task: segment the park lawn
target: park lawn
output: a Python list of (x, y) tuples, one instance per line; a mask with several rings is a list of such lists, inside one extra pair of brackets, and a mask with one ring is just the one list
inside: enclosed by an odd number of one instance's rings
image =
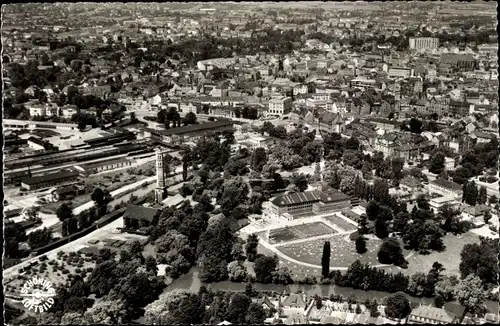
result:
[[(281, 267), (285, 266), (289, 269), (293, 277), (298, 278), (303, 278), (306, 276), (312, 276), (317, 277), (321, 276), (321, 269), (312, 268), (307, 266), (300, 265), (290, 261), (279, 256), (279, 266)], [(263, 246), (259, 242), (258, 249), (258, 253), (263, 254), (269, 256), (274, 256), (275, 253)]]
[(420, 271), (426, 273), (431, 269), (434, 262), (440, 262), (446, 270), (442, 273), (450, 275), (460, 275), (459, 267), (460, 261), (460, 254), (463, 248), (466, 244), (479, 243), (479, 237), (475, 234), (471, 232), (464, 233), (458, 237), (451, 234), (448, 234), (442, 239), (446, 247), (443, 252), (433, 252), (428, 255), (423, 255), (415, 253), (413, 256), (408, 259), (409, 265), (408, 269), (398, 270), (405, 274), (410, 275)]
[(345, 236), (333, 236), (328, 238), (280, 246), (278, 248), (281, 252), (290, 257), (299, 261), (320, 266), (323, 249), (324, 241), (330, 241), (331, 248), (330, 265), (332, 267), (348, 267), (357, 260), (370, 265), (378, 265), (377, 254), (382, 241), (378, 239), (371, 239), (367, 241), (367, 245), (368, 251), (361, 255), (356, 253), (354, 241), (350, 241), (344, 240)]

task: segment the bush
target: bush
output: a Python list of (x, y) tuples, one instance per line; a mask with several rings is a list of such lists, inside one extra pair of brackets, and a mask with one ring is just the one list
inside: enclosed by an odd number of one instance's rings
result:
[(76, 268), (75, 271), (75, 272), (79, 274), (83, 271), (79, 268)]
[(89, 267), (86, 269), (88, 273), (91, 273), (93, 270), (93, 268), (91, 267)]
[(42, 255), (41, 257), (40, 255), (39, 261), (42, 261), (40, 262), (48, 260), (48, 257), (46, 255)]
[(57, 256), (60, 257), (64, 255), (64, 251), (60, 250), (62, 251), (58, 251), (57, 254)]
[(65, 267), (62, 271), (63, 274), (68, 274), (69, 273), (69, 269), (68, 271)]

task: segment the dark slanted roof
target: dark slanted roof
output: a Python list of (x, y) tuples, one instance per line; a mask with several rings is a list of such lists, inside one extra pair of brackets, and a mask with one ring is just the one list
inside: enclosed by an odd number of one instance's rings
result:
[(23, 209), (22, 208), (19, 208), (10, 210), (4, 212), (6, 218), (10, 218), (15, 216), (20, 215)]
[(155, 134), (160, 134), (164, 136), (179, 135), (192, 132), (209, 130), (220, 127), (228, 126), (232, 126), (233, 122), (229, 120), (217, 120), (219, 121), (208, 122), (206, 123), (189, 125), (176, 128), (172, 128), (167, 130), (159, 130), (161, 131), (150, 129), (145, 129), (148, 131)]
[(159, 211), (158, 209), (145, 207), (131, 204), (129, 204), (128, 203), (126, 212), (124, 217), (126, 217), (132, 219), (144, 221), (153, 222)]
[(318, 202), (320, 201), (320, 197), (318, 193), (314, 192), (296, 192), (298, 193), (293, 193), (281, 196), (279, 196), (272, 200), (272, 203), (276, 205), (281, 207), (291, 205), (308, 202)]
[(40, 183), (54, 181), (60, 180), (73, 177), (78, 177), (79, 173), (75, 171), (60, 171), (60, 172), (49, 174), (46, 175), (33, 177), (22, 180), (22, 183), (29, 185), (39, 184)]
[(432, 183), (445, 188), (455, 191), (461, 190), (462, 188), (460, 185), (454, 182), (444, 179), (437, 179), (433, 181), (430, 182)]

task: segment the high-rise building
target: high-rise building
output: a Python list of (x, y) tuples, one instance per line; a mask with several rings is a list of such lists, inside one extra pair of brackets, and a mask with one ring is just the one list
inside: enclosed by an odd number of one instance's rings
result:
[(409, 41), (409, 48), (412, 49), (418, 50), (423, 49), (437, 49), (439, 46), (439, 42), (438, 38), (426, 37), (420, 37), (416, 38), (410, 38)]

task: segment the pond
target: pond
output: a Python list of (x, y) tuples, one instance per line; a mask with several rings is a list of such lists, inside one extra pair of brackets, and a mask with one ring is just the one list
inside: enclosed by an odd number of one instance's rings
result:
[[(333, 285), (311, 285), (295, 284), (289, 285), (265, 284), (253, 283), (253, 289), (257, 291), (270, 291), (294, 293), (301, 291), (305, 293), (309, 296), (313, 296), (317, 294), (323, 297), (327, 297), (331, 294), (338, 295), (342, 295), (345, 299), (352, 293), (358, 301), (364, 301), (367, 299), (373, 300), (375, 298), (380, 302), (391, 293), (386, 292), (376, 291), (366, 291)], [(193, 291), (197, 293), (202, 285), (209, 286), (214, 291), (220, 290), (225, 291), (245, 291), (245, 283), (237, 283), (226, 281), (205, 284), (200, 281), (197, 268), (195, 267), (187, 274), (183, 275), (174, 281), (166, 288), (164, 292), (169, 292), (176, 289)], [(434, 298), (427, 298), (409, 297), (410, 301), (415, 304), (433, 304)], [(490, 312), (498, 312), (499, 306), (498, 302), (489, 301), (485, 303)]]

